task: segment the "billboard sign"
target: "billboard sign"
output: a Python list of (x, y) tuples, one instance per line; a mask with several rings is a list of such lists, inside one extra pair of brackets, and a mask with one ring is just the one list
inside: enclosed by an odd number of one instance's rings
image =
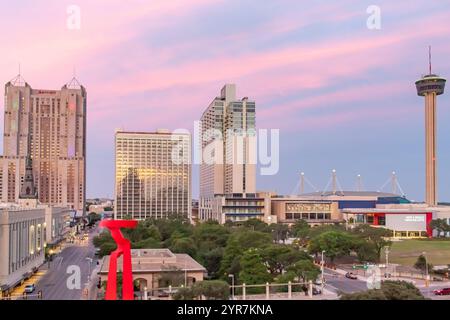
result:
[(386, 228), (397, 231), (427, 231), (426, 224), (426, 214), (410, 213), (405, 214), (386, 214)]

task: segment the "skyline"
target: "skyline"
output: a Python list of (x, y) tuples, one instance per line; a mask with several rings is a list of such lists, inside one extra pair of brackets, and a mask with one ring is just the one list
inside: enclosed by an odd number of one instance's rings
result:
[[(280, 129), (280, 172), (274, 176), (257, 176), (257, 188), (289, 195), (298, 183), (301, 170), (320, 190), (326, 185), (332, 169), (336, 169), (343, 190), (355, 189), (356, 175), (361, 173), (366, 190), (377, 190), (388, 178), (391, 171), (396, 171), (403, 189), (409, 198), (419, 201), (424, 200), (424, 126), (423, 101), (416, 94), (413, 82), (428, 71), (428, 45), (433, 45), (433, 71), (446, 78), (450, 73), (450, 46), (446, 40), (450, 34), (446, 22), (450, 16), (450, 5), (416, 1), (408, 6), (380, 1), (382, 24), (381, 30), (368, 30), (366, 26), (368, 2), (347, 1), (326, 6), (324, 1), (307, 8), (290, 1), (263, 4), (253, 1), (238, 5), (236, 1), (198, 1), (191, 7), (180, 1), (168, 3), (158, 1), (124, 10), (117, 0), (106, 6), (78, 1), (81, 10), (81, 30), (65, 29), (66, 5), (47, 0), (48, 5), (36, 8), (20, 5), (21, 11), (5, 17), (0, 33), (3, 37), (5, 48), (0, 66), (0, 77), (4, 84), (16, 75), (20, 62), (23, 76), (34, 89), (58, 89), (71, 79), (74, 66), (77, 77), (87, 90), (87, 198), (113, 196), (114, 182), (114, 132), (116, 128), (140, 131), (154, 131), (159, 128), (193, 130), (193, 121), (198, 120), (218, 89), (226, 83), (237, 83), (237, 97), (247, 95), (257, 103), (257, 128)], [(444, 166), (450, 159), (450, 129), (445, 124), (450, 115), (448, 94), (440, 97), (438, 105), (438, 167), (439, 201), (450, 200), (450, 170)], [(198, 198), (198, 166), (194, 165), (192, 175), (193, 198)], [(14, 11), (16, 4), (0, 4), (2, 11)], [(223, 11), (232, 15), (235, 25), (215, 23), (228, 21)], [(44, 40), (25, 31), (32, 25), (35, 34), (46, 34)], [(17, 25), (12, 31), (6, 28), (13, 16)], [(167, 14), (177, 19), (163, 19)], [(45, 19), (50, 14), (58, 19)], [(109, 32), (116, 37), (105, 37)], [(252, 15), (245, 15), (251, 9)], [(3, 117), (0, 122), (3, 131)]]

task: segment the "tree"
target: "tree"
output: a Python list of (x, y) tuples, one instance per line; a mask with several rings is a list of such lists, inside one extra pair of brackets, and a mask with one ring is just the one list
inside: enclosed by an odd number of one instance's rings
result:
[[(423, 272), (425, 272), (427, 269), (427, 260), (426, 258), (422, 253), (418, 258), (414, 265), (414, 269), (415, 268)], [(432, 264), (428, 263), (428, 268), (429, 272), (433, 268)]]
[(235, 275), (237, 281), (238, 276), (241, 269), (240, 264), (240, 259), (242, 254), (244, 250), (236, 236), (231, 236), (228, 241), (224, 251), (223, 258), (221, 262), (220, 273), (222, 279), (226, 280), (230, 274)]
[(450, 231), (450, 227), (445, 219), (438, 218), (431, 221), (430, 221), (429, 225), (432, 230), (436, 230), (437, 234), (438, 239), (439, 238), (443, 232), (447, 232)]
[(173, 295), (173, 299), (176, 300), (194, 300), (195, 296), (193, 291), (191, 288), (187, 287), (183, 287), (178, 289), (177, 289), (176, 293)]
[(371, 289), (363, 292), (359, 292), (347, 294), (341, 294), (340, 300), (423, 300), (425, 299), (420, 290), (411, 283), (404, 281), (392, 281), (388, 280), (381, 283), (380, 289)]
[(320, 273), (321, 272), (320, 270), (312, 261), (308, 260), (300, 260), (287, 268), (288, 272), (291, 272), (295, 274), (297, 278), (301, 280), (303, 282), (311, 281), (315, 281)]
[(153, 238), (148, 238), (136, 242), (132, 242), (131, 245), (132, 249), (148, 249), (159, 248), (161, 247), (161, 243), (157, 240)]
[(309, 239), (312, 239), (324, 233), (331, 231), (342, 232), (346, 232), (346, 230), (344, 226), (342, 225), (338, 225), (335, 224), (331, 225), (320, 225), (313, 227), (310, 228), (308, 232), (308, 235)]
[(216, 279), (220, 276), (219, 272), (223, 255), (224, 250), (223, 247), (212, 248), (214, 249), (204, 250), (199, 250), (197, 255), (200, 263), (208, 270), (208, 274), (212, 279)]
[(101, 220), (101, 215), (94, 212), (90, 212), (88, 216), (88, 224), (91, 225)]
[(340, 231), (329, 231), (315, 237), (310, 241), (309, 248), (309, 252), (316, 254), (326, 251), (326, 256), (333, 262), (336, 257), (344, 256), (350, 254), (351, 250), (357, 246), (357, 242), (354, 237), (353, 237), (347, 233)]
[(254, 231), (266, 232), (270, 232), (270, 230), (269, 225), (259, 219), (253, 218), (240, 223), (241, 224), (243, 228), (248, 229)]
[(258, 231), (246, 230), (238, 230), (231, 235), (228, 240), (224, 252), (224, 256), (221, 265), (220, 272), (222, 279), (226, 279), (229, 274), (235, 274), (237, 278), (239, 273), (241, 269), (240, 264), (240, 260), (241, 256), (245, 250), (252, 248), (263, 248), (268, 246), (272, 243), (270, 234)]
[(392, 245), (392, 241), (388, 240), (388, 237), (392, 236), (392, 231), (388, 229), (384, 228), (379, 228), (373, 227), (367, 224), (363, 224), (358, 226), (353, 229), (353, 233), (360, 238), (365, 240), (370, 243), (372, 243), (376, 251), (377, 259), (372, 261), (379, 261), (381, 256), (381, 252), (384, 247), (388, 247)]
[(197, 246), (199, 249), (210, 250), (219, 247), (225, 247), (229, 236), (229, 232), (224, 226), (220, 225), (216, 222), (209, 222), (202, 223), (196, 226), (194, 230), (193, 237)]
[(116, 250), (117, 246), (115, 242), (111, 243), (107, 242), (102, 244), (101, 244), (99, 248), (100, 248), (99, 253), (99, 257), (104, 257), (102, 256), (110, 255), (111, 252), (115, 250)]
[(277, 223), (279, 224), (272, 224), (271, 226), (273, 241), (276, 241), (274, 242), (279, 243), (281, 240), (284, 243), (287, 238), (289, 230), (289, 227), (285, 224)]
[(362, 262), (375, 262), (379, 261), (379, 255), (378, 255), (376, 246), (371, 242), (363, 241), (361, 241), (356, 250), (357, 256), (359, 261)]
[[(291, 283), (295, 281), (296, 275), (294, 272), (290, 271), (287, 272), (276, 277), (275, 282), (275, 283), (280, 284), (287, 284), (288, 282), (292, 282)], [(278, 292), (286, 292), (288, 291), (288, 287), (287, 285), (285, 286), (278, 286), (277, 289)], [(292, 287), (292, 291), (296, 291), (297, 287), (293, 286), (295, 287)]]
[(290, 234), (295, 237), (302, 238), (302, 239), (307, 237), (310, 229), (310, 226), (305, 219), (299, 219), (292, 225), (290, 230)]
[(191, 257), (195, 257), (197, 249), (194, 241), (192, 238), (188, 238), (184, 237), (185, 238), (178, 238), (172, 241), (172, 243), (170, 247), (169, 248), (172, 252), (177, 253), (184, 253), (190, 255)]
[(208, 300), (228, 300), (229, 298), (230, 290), (229, 286), (225, 281), (219, 280), (205, 280), (200, 282), (196, 282), (193, 286), (192, 289), (194, 296), (198, 297), (204, 296)]
[[(247, 285), (258, 284), (264, 284), (267, 282), (271, 281), (271, 276), (268, 272), (267, 268), (263, 262), (260, 253), (260, 249), (252, 249), (245, 251), (240, 260), (241, 270), (239, 274), (239, 278), (241, 282)], [(247, 293), (260, 293), (264, 291), (264, 287), (258, 288), (248, 288)]]
[(239, 231), (233, 234), (233, 235), (244, 249), (255, 248), (262, 248), (267, 246), (271, 244), (272, 242), (272, 238), (270, 234), (258, 231), (253, 231), (248, 230), (244, 231)]
[(300, 260), (312, 260), (310, 256), (306, 252), (302, 251), (296, 249), (291, 246), (273, 244), (262, 249), (261, 254), (262, 258), (264, 262), (267, 266), (269, 271), (272, 275), (281, 274), (285, 271), (288, 266)]

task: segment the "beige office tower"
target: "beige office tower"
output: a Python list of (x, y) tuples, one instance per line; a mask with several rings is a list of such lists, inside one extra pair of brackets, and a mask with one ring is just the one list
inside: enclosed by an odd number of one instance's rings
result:
[(189, 133), (171, 133), (166, 130), (159, 130), (154, 133), (117, 131), (115, 135), (115, 215), (116, 219), (131, 218), (141, 220), (149, 218), (167, 218), (173, 216), (191, 219), (192, 198), (191, 193), (191, 140)]
[(236, 88), (234, 84), (227, 84), (222, 88), (220, 96), (215, 98), (204, 112), (201, 119), (201, 130), (202, 162), (200, 166), (200, 189), (199, 216), (200, 220), (216, 220), (223, 223), (227, 220), (245, 220), (249, 218), (259, 218), (263, 216), (256, 194), (256, 155), (255, 120), (255, 102), (249, 101), (247, 97), (240, 100), (236, 100)]
[(5, 85), (4, 131), (3, 155), (0, 159), (1, 166), (0, 175), (0, 197), (2, 202), (17, 202), (25, 174), (27, 156), (31, 155), (32, 161), (33, 173), (40, 203), (70, 207), (77, 210), (84, 210), (86, 172), (85, 168), (86, 142), (86, 89), (74, 78), (59, 90), (51, 90), (33, 89), (19, 75)]

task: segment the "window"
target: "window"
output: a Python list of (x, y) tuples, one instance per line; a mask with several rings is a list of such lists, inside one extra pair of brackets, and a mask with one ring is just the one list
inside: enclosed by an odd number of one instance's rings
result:
[(29, 252), (31, 255), (34, 254), (35, 244), (35, 232), (34, 225), (31, 225), (29, 229)]

